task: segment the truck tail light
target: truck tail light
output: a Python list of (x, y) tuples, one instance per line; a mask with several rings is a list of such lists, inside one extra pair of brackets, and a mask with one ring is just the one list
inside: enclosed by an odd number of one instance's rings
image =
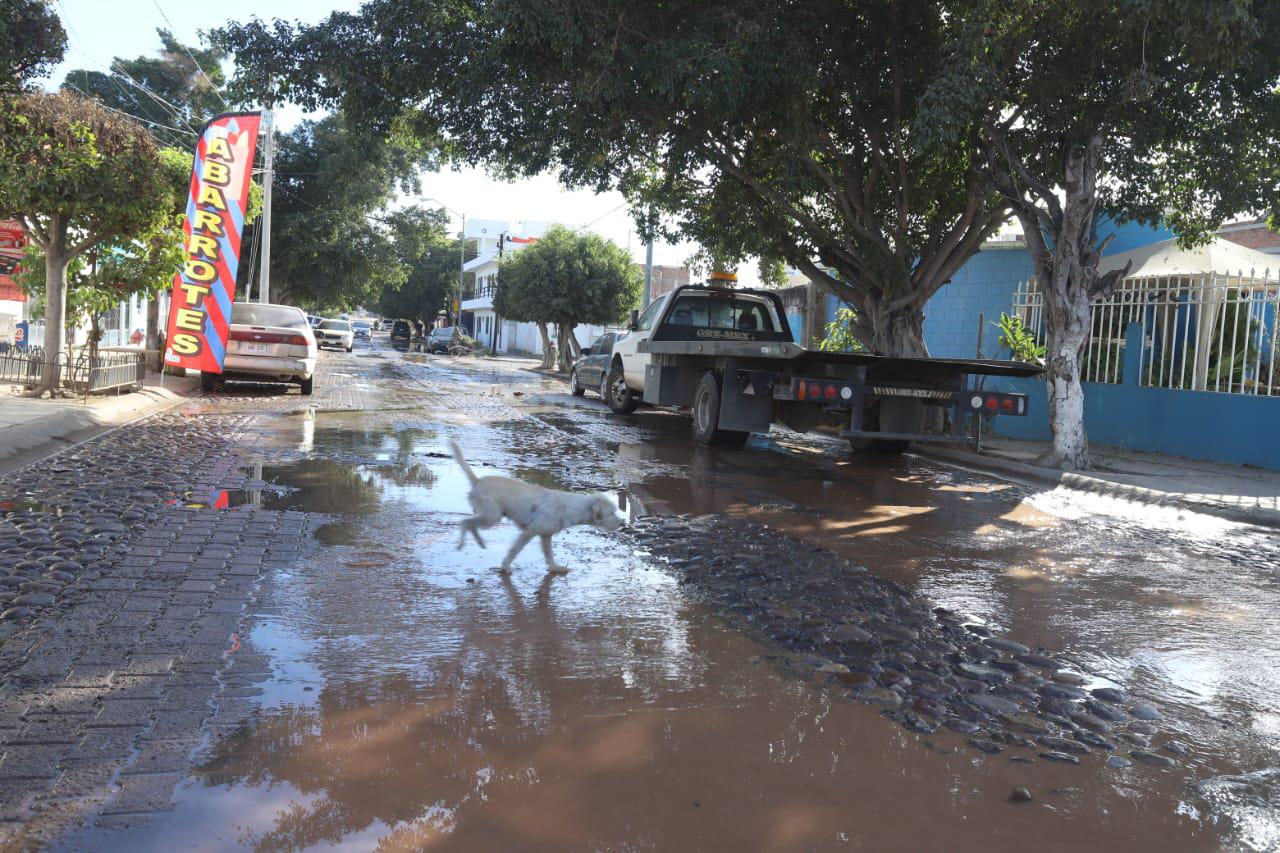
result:
[(825, 387), (824, 395), (828, 400), (835, 399), (838, 393), (836, 385), (829, 385)]

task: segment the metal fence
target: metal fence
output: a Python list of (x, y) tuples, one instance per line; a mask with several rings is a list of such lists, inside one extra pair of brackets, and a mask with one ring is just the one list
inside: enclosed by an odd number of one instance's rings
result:
[(145, 378), (145, 354), (141, 352), (100, 352), (92, 356), (87, 350), (71, 356), (64, 353), (51, 361), (40, 346), (21, 350), (12, 348), (0, 353), (0, 383), (18, 384), (33, 388), (42, 383), (46, 366), (57, 365), (60, 387), (79, 395), (129, 388), (140, 388)]
[[(1280, 281), (1266, 273), (1136, 277), (1124, 279), (1111, 296), (1092, 305), (1090, 334), (1083, 361), (1083, 381), (1119, 384), (1122, 378), (1128, 324), (1140, 324), (1142, 345), (1139, 380), (1142, 386), (1253, 395), (1280, 396)], [(1042, 344), (1044, 340), (1044, 298), (1035, 279), (1020, 283), (1014, 295), (1013, 311)]]

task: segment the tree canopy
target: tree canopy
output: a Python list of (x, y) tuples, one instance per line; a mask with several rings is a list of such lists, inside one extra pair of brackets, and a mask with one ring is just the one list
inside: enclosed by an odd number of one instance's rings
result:
[[(272, 219), (272, 300), (329, 310), (341, 310), (374, 303), (385, 289), (398, 289), (408, 277), (410, 263), (420, 257), (426, 239), (440, 228), (437, 214), (415, 207), (391, 210), (397, 189), (408, 194), (418, 193), (420, 168), (427, 162), (418, 147), (407, 142), (375, 140), (350, 131), (348, 123), (338, 114), (313, 121), (305, 121), (277, 139)], [(257, 271), (242, 263), (240, 276), (243, 290)], [(246, 232), (246, 246), (260, 237)]]
[(1004, 198), (980, 181), (977, 131), (987, 114), (971, 114), (963, 145), (931, 146), (913, 131), (922, 98), (942, 62), (947, 25), (940, 1), (919, 0), (890, 4), (833, 4), (824, 0), (789, 0), (635, 3), (628, 0), (374, 0), (356, 14), (337, 13), (312, 28), (257, 22), (227, 27), (217, 38), (236, 53), (240, 86), (262, 81), (305, 105), (340, 104), (352, 120), (385, 129), (410, 127), (423, 139), (445, 139), (453, 156), (527, 175), (555, 166), (569, 184), (621, 188), (640, 210), (666, 213), (668, 231), (735, 256), (758, 255), (783, 258), (857, 308), (856, 333), (877, 351), (923, 355), (923, 305), (997, 228), (1007, 214)]
[(422, 214), (420, 238), (415, 242), (420, 248), (419, 255), (407, 261), (407, 276), (399, 285), (388, 284), (382, 289), (377, 302), (378, 309), (384, 316), (431, 320), (445, 307), (448, 296), (456, 289), (460, 262), (458, 239), (449, 239), (446, 233), (448, 218), (442, 210)]
[(924, 96), (920, 135), (948, 145), (962, 145), (974, 113), (998, 114), (981, 125), (978, 136), (985, 151), (984, 180), (1008, 202), (1023, 230), (1045, 304), (1050, 413), (1054, 443), (1042, 463), (1087, 469), (1089, 458), (1083, 422), (1082, 356), (1089, 336), (1090, 303), (1107, 295), (1127, 271), (1096, 272), (1107, 238), (1098, 239), (1099, 214), (1170, 226), (1184, 244), (1207, 240), (1224, 220), (1244, 212), (1280, 211), (1280, 57), (1273, 48), (1280, 33), (1280, 6), (1220, 0), (1067, 0), (1023, 6), (985, 0), (950, 3), (948, 50), (936, 79)]
[[(46, 296), (46, 353), (56, 360), (65, 350), (65, 314), (68, 266), (76, 257), (104, 243), (141, 239), (154, 233), (174, 210), (176, 163), (163, 157), (150, 135), (138, 124), (87, 99), (65, 93), (53, 94), (30, 93), (0, 100), (0, 212), (17, 218), (32, 241), (44, 252)], [(56, 367), (46, 366), (42, 389), (55, 394), (58, 380)]]
[(505, 257), (500, 266), (493, 310), (501, 317), (518, 321), (555, 325), (559, 331), (562, 368), (577, 351), (572, 330), (579, 324), (609, 325), (621, 322), (630, 311), (639, 305), (643, 286), (643, 275), (623, 248), (595, 234), (580, 234), (562, 226), (553, 226), (535, 243)]
[(46, 0), (7, 0), (0, 8), (0, 92), (10, 92), (25, 87), (32, 79), (46, 76), (62, 58), (66, 48), (66, 34), (61, 22)]
[(207, 120), (226, 108), (220, 92), (226, 82), (221, 65), (227, 54), (222, 48), (184, 45), (167, 30), (159, 29), (158, 33), (163, 45), (158, 56), (140, 56), (133, 59), (114, 58), (110, 74), (86, 69), (75, 69), (68, 72), (62, 87), (85, 95), (142, 120), (161, 145), (189, 149), (194, 146), (197, 134)]

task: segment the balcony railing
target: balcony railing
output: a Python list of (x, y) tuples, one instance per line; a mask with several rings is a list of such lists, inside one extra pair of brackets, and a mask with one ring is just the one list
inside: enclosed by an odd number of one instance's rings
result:
[(470, 288), (464, 292), (463, 297), (464, 300), (491, 298), (495, 295), (497, 285), (490, 283)]

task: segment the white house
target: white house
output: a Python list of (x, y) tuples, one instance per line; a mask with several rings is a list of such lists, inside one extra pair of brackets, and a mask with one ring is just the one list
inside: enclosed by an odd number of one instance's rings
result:
[[(540, 355), (542, 350), (541, 337), (536, 325), (500, 319), (492, 307), (500, 257), (499, 245), (503, 253), (517, 251), (533, 243), (546, 232), (549, 223), (534, 221), (514, 221), (486, 219), (469, 219), (466, 224), (465, 239), (477, 241), (477, 256), (463, 266), (464, 272), (474, 273), (474, 285), (464, 296), (460, 306), (461, 324), (478, 342), (496, 352)], [(575, 329), (575, 337), (585, 347), (603, 332), (603, 327), (582, 325)], [(554, 341), (555, 332), (552, 328), (551, 334)]]

